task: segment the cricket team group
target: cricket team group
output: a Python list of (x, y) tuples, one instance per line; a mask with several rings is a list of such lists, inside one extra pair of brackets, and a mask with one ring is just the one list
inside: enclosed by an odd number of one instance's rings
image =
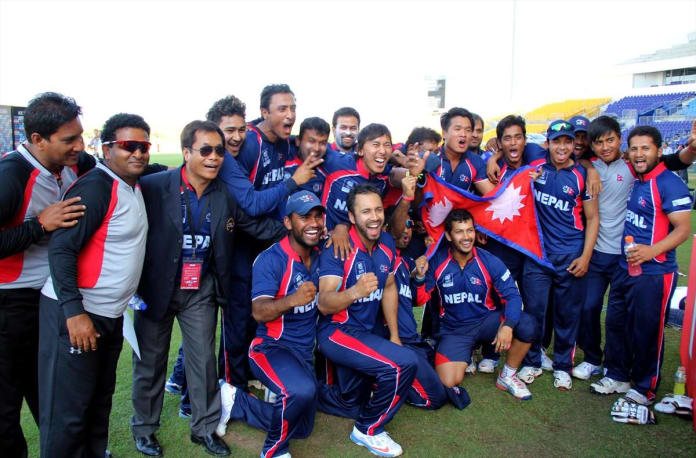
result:
[[(347, 106), (336, 111), (330, 124), (317, 116), (303, 119), (297, 135), (290, 135), (296, 122), (296, 96), (286, 84), (271, 84), (260, 93), (260, 118), (247, 121), (245, 103), (231, 95), (214, 102), (204, 120), (191, 121), (181, 132), (182, 164), (176, 168), (150, 163), (151, 129), (139, 114), (117, 113), (103, 123), (100, 160), (85, 152), (80, 106), (71, 98), (49, 91), (30, 100), (23, 117), (27, 141), (0, 160), (0, 449), (6, 457), (27, 457), (27, 445), (19, 422), (24, 400), (39, 428), (41, 457), (107, 457), (108, 430), (126, 309), (131, 303), (139, 353), (133, 356), (130, 425), (136, 450), (149, 457), (166, 453), (157, 438), (165, 390), (183, 393), (180, 415), (190, 419), (191, 440), (212, 456), (231, 454), (224, 438), (228, 421), (241, 421), (267, 432), (261, 457), (289, 457), (292, 439), (310, 436), (317, 411), (356, 420), (349, 439), (378, 456), (400, 456), (404, 450), (384, 429), (403, 404), (434, 410), (448, 403), (463, 410), (471, 401), (462, 383), (466, 373), (497, 371), (496, 387), (520, 400), (531, 400), (530, 385), (547, 369), (557, 390), (571, 390), (573, 378), (596, 379), (589, 389), (596, 394), (620, 394), (635, 404), (651, 405), (659, 388), (666, 316), (677, 278), (676, 248), (690, 236), (692, 200), (687, 185), (672, 171), (686, 169), (696, 158), (696, 122), (686, 147), (677, 154), (662, 156), (662, 134), (652, 126), (635, 126), (627, 136), (628, 151), (621, 151), (621, 126), (613, 117), (601, 116), (591, 121), (581, 116), (550, 122), (544, 146), (527, 142), (524, 118), (509, 114), (496, 125), (496, 136), (482, 149), (483, 118), (463, 108), (453, 107), (441, 116), (441, 131), (416, 127), (404, 143), (395, 144), (385, 124), (361, 125), (359, 112)], [(428, 236), (420, 208), (427, 204), (423, 189), (430, 179), (479, 196), (491, 195), (521, 173), (529, 176), (546, 262), (527, 256), (513, 243), (478, 232), (473, 214), (456, 207), (445, 216), (443, 240)], [(180, 325), (183, 343), (172, 378), (166, 373), (174, 318)], [(607, 289), (606, 342), (602, 349), (600, 318)], [(264, 384), (265, 397), (256, 397), (247, 387), (253, 378)], [(421, 326), (414, 317), (414, 307), (424, 306)], [(584, 362), (573, 361), (576, 347), (583, 349)], [(546, 353), (553, 341), (553, 361)]]

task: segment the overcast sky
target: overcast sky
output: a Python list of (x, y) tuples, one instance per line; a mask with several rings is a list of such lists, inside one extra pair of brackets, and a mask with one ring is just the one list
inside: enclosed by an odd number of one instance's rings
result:
[(268, 83), (288, 82), (297, 96), (298, 122), (311, 115), (329, 119), (336, 108), (349, 104), (360, 111), (364, 122), (385, 122), (400, 141), (414, 125), (428, 123), (425, 77), (447, 77), (447, 106), (464, 106), (486, 118), (530, 109), (547, 102), (573, 98), (610, 96), (630, 90), (630, 79), (616, 78), (616, 63), (687, 41), (687, 34), (696, 30), (696, 1), (516, 1), (470, 1), (365, 1), (255, 2), (219, 1), (16, 1), (0, 0), (0, 105), (23, 105), (38, 92), (53, 90), (72, 96), (83, 106), (85, 127), (98, 127), (109, 115), (122, 111), (142, 114), (155, 131), (175, 136), (188, 121), (203, 117), (211, 104), (220, 97), (233, 93), (247, 103), (247, 120), (258, 116), (259, 91)]

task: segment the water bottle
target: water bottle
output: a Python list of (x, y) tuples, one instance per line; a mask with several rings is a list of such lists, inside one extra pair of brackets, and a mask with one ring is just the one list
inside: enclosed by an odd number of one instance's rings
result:
[(684, 366), (679, 366), (675, 374), (674, 379), (674, 384), (673, 393), (676, 395), (685, 395), (686, 372)]
[[(640, 276), (642, 273), (642, 266), (638, 264), (632, 264), (628, 261), (628, 272), (630, 276)], [(624, 252), (628, 257), (628, 251), (636, 246), (634, 241), (634, 237), (630, 235), (625, 236), (625, 241)]]
[(138, 294), (135, 294), (130, 300), (128, 304), (129, 307), (134, 310), (143, 310), (147, 309), (147, 305), (146, 304)]

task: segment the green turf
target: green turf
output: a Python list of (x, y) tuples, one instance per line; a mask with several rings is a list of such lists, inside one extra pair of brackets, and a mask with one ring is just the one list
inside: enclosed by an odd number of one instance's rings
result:
[(183, 158), (181, 154), (150, 154), (150, 163), (157, 163), (169, 166), (178, 166), (182, 164)]
[[(696, 438), (690, 422), (671, 416), (657, 414), (658, 426), (638, 426), (618, 424), (610, 420), (609, 411), (616, 396), (603, 397), (589, 394), (589, 383), (573, 379), (574, 387), (569, 393), (554, 390), (550, 373), (546, 373), (530, 387), (534, 397), (531, 401), (521, 402), (494, 388), (494, 376), (479, 374), (465, 379), (464, 384), (472, 398), (472, 404), (463, 412), (447, 406), (436, 412), (423, 411), (409, 406), (404, 406), (388, 427), (391, 436), (402, 445), (407, 456), (447, 457), (452, 456), (566, 456), (696, 456)], [(352, 425), (352, 421), (319, 413), (313, 433), (309, 439), (291, 441), (291, 451), (294, 456), (371, 456), (363, 449), (353, 444), (348, 438)], [(128, 426), (132, 411), (130, 399), (131, 377), (131, 350), (126, 342), (119, 363), (117, 384), (111, 416), (109, 449), (118, 457), (137, 457)], [(158, 437), (168, 457), (206, 457), (200, 446), (194, 446), (189, 439), (188, 421), (178, 417), (178, 397), (166, 394)], [(232, 422), (225, 438), (235, 456), (257, 457), (266, 434), (238, 422)], [(659, 398), (672, 390), (673, 375), (678, 365), (679, 330), (667, 329), (662, 383), (658, 394)], [(38, 431), (26, 406), (22, 412), (22, 424), (32, 457), (38, 456)], [(692, 239), (678, 248), (677, 256), (681, 272), (688, 273)], [(180, 329), (175, 325), (170, 352), (170, 371), (180, 342)], [(153, 162), (177, 165), (180, 155), (153, 155)], [(696, 212), (692, 212), (692, 229), (696, 227)], [(685, 278), (680, 278), (680, 285), (686, 285)], [(582, 352), (575, 358), (582, 361)]]

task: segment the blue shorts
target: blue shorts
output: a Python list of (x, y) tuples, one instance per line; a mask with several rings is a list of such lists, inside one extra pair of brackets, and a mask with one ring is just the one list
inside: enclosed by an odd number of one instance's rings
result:
[[(435, 355), (435, 366), (449, 362), (470, 362), (473, 349), (480, 343), (492, 343), (496, 337), (500, 326), (504, 319), (503, 311), (492, 311), (478, 323), (459, 328), (455, 331), (449, 331), (441, 328)], [(537, 330), (536, 320), (529, 314), (521, 311), (519, 321), (513, 329), (513, 338), (523, 342), (531, 342)]]

